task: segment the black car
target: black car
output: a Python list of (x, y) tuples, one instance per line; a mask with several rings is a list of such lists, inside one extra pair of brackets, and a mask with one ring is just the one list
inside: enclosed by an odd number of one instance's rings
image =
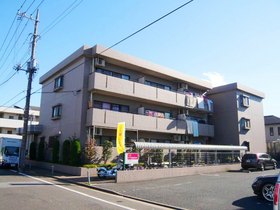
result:
[(271, 168), (276, 169), (277, 167), (277, 161), (274, 159), (268, 154), (264, 153), (247, 153), (242, 157), (241, 166), (245, 170), (253, 168), (262, 170), (262, 171), (268, 168)]
[(273, 197), (274, 187), (276, 183), (278, 176), (279, 175), (269, 175), (265, 176), (260, 176), (255, 179), (252, 185), (252, 188), (255, 194), (262, 197), (266, 200), (270, 202), (274, 201), (273, 200)]

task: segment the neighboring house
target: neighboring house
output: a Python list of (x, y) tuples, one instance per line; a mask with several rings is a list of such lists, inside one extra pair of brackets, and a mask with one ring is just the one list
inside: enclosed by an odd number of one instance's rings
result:
[(280, 118), (272, 115), (268, 116), (264, 116), (265, 130), (267, 147), (268, 153), (269, 153), (274, 156), (279, 156), (280, 152)]
[(266, 152), (265, 134), (263, 114), (263, 106), (262, 101), (264, 98), (264, 94), (258, 91), (237, 83), (235, 83), (213, 88), (208, 92), (208, 96), (212, 99), (215, 105), (213, 116), (213, 123), (215, 126), (215, 134), (214, 143), (217, 144), (238, 145), (247, 146), (250, 152)]
[[(16, 106), (12, 108), (8, 107), (0, 107), (0, 137), (20, 138), (21, 140), (22, 136), (18, 134), (18, 129), (23, 127), (24, 120), (23, 118), (24, 114), (24, 110), (21, 108)], [(40, 112), (39, 107), (32, 107), (30, 108), (29, 125), (35, 125), (39, 124), (39, 120)]]
[[(14, 106), (13, 108), (9, 107), (0, 107), (0, 137), (15, 138), (22, 139), (22, 133), (24, 121), (24, 109), (20, 108), (21, 107)], [(29, 144), (37, 138), (39, 133), (43, 130), (42, 129), (38, 124), (39, 124), (40, 112), (40, 108), (38, 107), (31, 106), (30, 108), (29, 115), (28, 128), (27, 147), (27, 151), (29, 147)]]
[[(265, 145), (262, 149), (263, 143), (257, 139), (253, 141), (252, 137), (260, 134), (264, 134), (263, 121), (256, 120), (251, 114), (262, 115), (262, 94), (252, 89), (245, 90), (253, 104), (247, 110), (252, 121), (250, 129), (247, 133), (242, 130), (233, 129), (238, 139), (229, 138), (228, 133), (221, 125), (228, 127), (236, 127), (240, 126), (239, 117), (229, 121), (222, 118), (214, 118), (215, 113), (220, 114), (214, 109), (218, 109), (222, 106), (218, 104), (220, 99), (216, 101), (215, 91), (208, 98), (208, 93), (212, 88), (209, 83), (152, 63), (112, 50), (103, 51), (107, 48), (97, 45), (93, 47), (83, 46), (41, 77), (42, 92), (50, 93), (41, 95), (41, 109), (40, 124), (45, 127), (40, 135), (40, 139), (46, 142), (48, 151), (52, 150), (52, 143), (56, 138), (62, 143), (67, 139), (74, 136), (80, 139), (83, 147), (88, 138), (95, 138), (98, 145), (102, 145), (105, 140), (111, 140), (115, 146), (117, 122), (126, 122), (126, 143), (137, 141), (173, 143), (220, 144), (241, 145), (244, 140), (250, 141), (250, 148), (254, 151), (265, 151)], [(238, 111), (234, 100), (235, 106), (232, 111), (241, 116), (242, 110)], [(217, 123), (218, 128), (214, 128), (213, 122)], [(221, 91), (221, 96), (226, 92)], [(219, 134), (217, 139), (215, 132)], [(263, 130), (263, 133), (258, 130)]]

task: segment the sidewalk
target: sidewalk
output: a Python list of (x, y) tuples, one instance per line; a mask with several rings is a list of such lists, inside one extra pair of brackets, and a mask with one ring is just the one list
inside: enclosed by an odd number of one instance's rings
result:
[(130, 186), (126, 186), (130, 184), (116, 184), (114, 179), (100, 179), (97, 177), (90, 177), (90, 179), (87, 177), (81, 176), (77, 176), (69, 175), (54, 171), (34, 167), (30, 168), (26, 168), (24, 172), (25, 173), (32, 176), (39, 177), (51, 177), (57, 179), (57, 180), (62, 182), (66, 182), (82, 186), (109, 193), (137, 200), (154, 204), (172, 209), (181, 209), (181, 208), (158, 202), (157, 201), (152, 199), (155, 196), (150, 196), (150, 199), (148, 200), (140, 196), (141, 197), (135, 197), (135, 195), (129, 191), (125, 190), (125, 189)]

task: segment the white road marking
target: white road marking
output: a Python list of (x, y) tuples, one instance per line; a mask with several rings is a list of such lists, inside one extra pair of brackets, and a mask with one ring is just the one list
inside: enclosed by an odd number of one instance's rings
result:
[(205, 176), (212, 176), (217, 177), (221, 175), (217, 174), (205, 174), (202, 173), (198, 175)]
[(119, 207), (124, 209), (131, 210), (135, 210), (135, 209), (127, 207), (122, 205), (116, 204), (112, 202), (101, 199), (84, 193), (71, 189), (58, 185), (55, 184), (51, 182), (43, 180), (43, 179), (38, 178), (22, 173), (19, 172), (19, 174), (41, 182), (46, 183), (53, 186), (69, 191), (80, 195), (94, 199), (105, 203)]

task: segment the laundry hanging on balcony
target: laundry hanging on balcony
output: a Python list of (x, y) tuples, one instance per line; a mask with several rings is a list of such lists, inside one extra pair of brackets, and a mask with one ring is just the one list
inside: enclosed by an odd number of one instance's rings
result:
[(188, 119), (186, 119), (187, 128), (187, 132), (188, 134), (192, 134), (194, 137), (198, 137), (199, 136), (198, 123), (196, 120)]

